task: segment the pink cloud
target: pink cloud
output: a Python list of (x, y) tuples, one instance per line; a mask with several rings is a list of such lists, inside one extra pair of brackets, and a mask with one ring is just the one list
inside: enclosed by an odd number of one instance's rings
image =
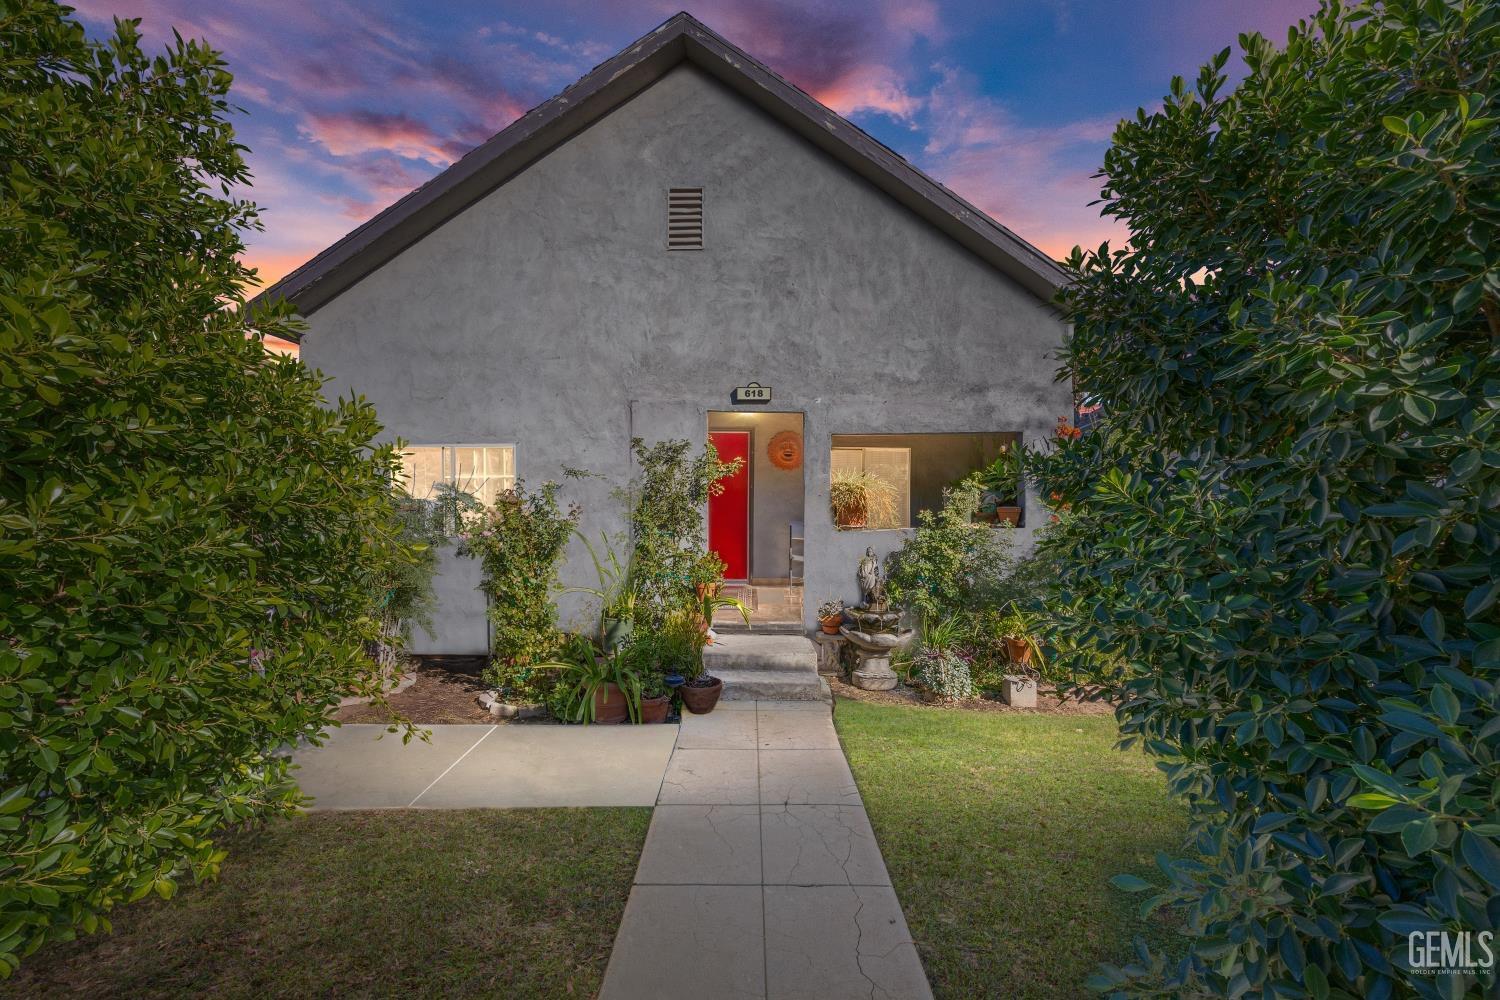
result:
[(926, 98), (927, 135), (923, 166), (942, 183), (1053, 257), (1064, 257), (1074, 245), (1095, 246), (1105, 238), (1119, 245), (1128, 235), (1119, 222), (1101, 217), (1089, 203), (1098, 197), (1100, 182), (1091, 176), (1117, 120), (1110, 116), (1033, 127), (1021, 124), (1001, 103), (978, 92), (974, 79), (950, 67), (939, 67), (939, 80)]
[(405, 158), (424, 161), (440, 167), (451, 163), (484, 137), (471, 127), (463, 136), (449, 136), (408, 114), (357, 109), (344, 111), (309, 111), (303, 117), (298, 131), (307, 138), (317, 142), (334, 156), (347, 157), (373, 152), (391, 153)]

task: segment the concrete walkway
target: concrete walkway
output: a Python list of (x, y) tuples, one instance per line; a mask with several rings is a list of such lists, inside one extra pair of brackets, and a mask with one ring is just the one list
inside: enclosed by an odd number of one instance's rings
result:
[(303, 791), (313, 797), (313, 810), (409, 808), (491, 808), (568, 806), (651, 806), (657, 799), (677, 734), (677, 726), (430, 725), (431, 743), (415, 739), (406, 744), (382, 725), (346, 725), (331, 732), (324, 747), (303, 749), (294, 756), (299, 768), (294, 774)]
[(921, 1000), (932, 996), (826, 705), (816, 702), (723, 701), (711, 715), (685, 717), (670, 761), (601, 992), (603, 1000), (739, 998), (830, 1000), (886, 998)]

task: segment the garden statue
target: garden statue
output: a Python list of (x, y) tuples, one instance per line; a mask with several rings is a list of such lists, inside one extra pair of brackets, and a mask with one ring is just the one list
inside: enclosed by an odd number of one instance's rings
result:
[(874, 552), (873, 547), (867, 547), (865, 555), (858, 565), (857, 576), (864, 606), (874, 609), (883, 608), (884, 598), (884, 585), (880, 563)]
[(855, 685), (869, 690), (887, 690), (896, 686), (897, 678), (890, 666), (890, 657), (893, 652), (909, 643), (913, 635), (912, 629), (900, 629), (901, 609), (888, 607), (883, 571), (872, 547), (868, 547), (860, 562), (856, 574), (863, 602), (860, 606), (845, 609), (846, 624), (838, 630), (854, 648), (857, 662), (851, 678)]

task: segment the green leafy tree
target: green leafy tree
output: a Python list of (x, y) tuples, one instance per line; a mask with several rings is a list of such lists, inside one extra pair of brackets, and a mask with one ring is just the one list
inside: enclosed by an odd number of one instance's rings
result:
[[(1296, 997), (1456, 996), (1480, 988), (1472, 975), (1422, 975), (1407, 968), (1410, 931), (1491, 929), (1500, 923), (1500, 514), (1500, 147), (1500, 8), (1491, 2), (1391, 0), (1323, 9), (1279, 50), (1258, 36), (1241, 37), (1248, 76), (1225, 93), (1226, 49), (1188, 86), (1175, 79), (1162, 109), (1121, 123), (1104, 163), (1104, 205), (1131, 228), (1131, 249), (1074, 253), (1064, 305), (1075, 325), (1064, 372), (1105, 404), (1101, 430), (1031, 459), (1042, 488), (1070, 506), (1045, 543), (1061, 572), (1053, 595), (1054, 646), (1081, 678), (1101, 680), (1118, 697), (1123, 739), (1158, 756), (1172, 791), (1190, 801), (1196, 825), (1189, 859), (1160, 859), (1164, 879), (1150, 905), (1182, 905), (1191, 947), (1181, 962), (1150, 953), (1098, 977), (1099, 989), (1129, 995)], [(1148, 882), (1121, 877), (1122, 887), (1149, 892)]]
[(404, 553), (390, 499), (390, 451), (370, 446), (380, 427), (370, 406), (353, 399), (325, 408), (318, 374), (266, 353), (259, 334), (289, 334), (294, 324), (285, 306), (246, 315), (240, 291), (253, 276), (236, 260), (256, 209), (227, 191), (250, 180), (226, 113), (230, 76), (215, 52), (179, 39), (161, 56), (144, 54), (134, 22), (117, 22), (112, 37), (95, 43), (52, 2), (12, 0), (0, 6), (0, 583), (0, 972), (42, 943), (105, 926), (110, 907), (154, 892), (169, 897), (180, 877), (212, 875), (225, 854), (214, 841), (224, 825), (291, 811), (299, 797), (278, 750), (316, 736), (340, 695), (374, 691), (380, 676), (365, 647), (379, 636), (375, 609)]

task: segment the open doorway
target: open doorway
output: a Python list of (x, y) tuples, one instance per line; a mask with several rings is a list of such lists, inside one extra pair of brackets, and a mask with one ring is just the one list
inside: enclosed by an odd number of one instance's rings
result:
[[(803, 414), (794, 412), (764, 411), (710, 411), (707, 416), (708, 437), (724, 460), (739, 458), (744, 461), (739, 473), (724, 482), (724, 490), (708, 502), (708, 546), (725, 562), (725, 592), (742, 600), (750, 608), (755, 628), (802, 631), (802, 592), (805, 536)], [(714, 627), (744, 627), (738, 615), (720, 614)]]

